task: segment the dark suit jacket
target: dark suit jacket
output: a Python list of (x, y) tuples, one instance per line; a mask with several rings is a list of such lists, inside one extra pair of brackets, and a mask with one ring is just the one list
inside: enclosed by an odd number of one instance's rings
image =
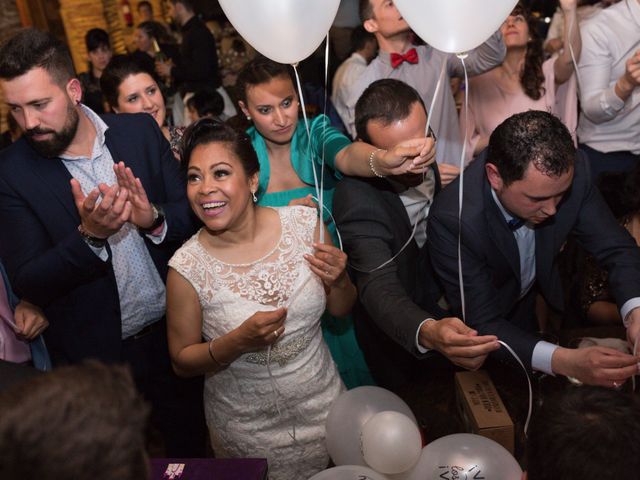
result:
[[(520, 289), (520, 270), (517, 243), (494, 199), (485, 172), (486, 151), (465, 170), (462, 221), (462, 265), (466, 307), (466, 323), (478, 330), (480, 334), (494, 334), (513, 348), (524, 363), (530, 367), (533, 350), (537, 341), (533, 334), (535, 327), (529, 320), (533, 315), (532, 311), (525, 312), (518, 300)], [(572, 186), (559, 205), (555, 216), (536, 228), (535, 238), (536, 272), (537, 289), (552, 307), (558, 310), (563, 308), (562, 290), (556, 259), (569, 233), (573, 233), (577, 239), (609, 272), (610, 285), (620, 307), (629, 299), (640, 295), (640, 252), (634, 240), (618, 223), (593, 184), (585, 154), (579, 151), (576, 160)], [(458, 274), (458, 200), (459, 178), (440, 193), (430, 211), (428, 227), (428, 244), (433, 267), (443, 284), (455, 315), (462, 315)], [(496, 354), (506, 360), (510, 358), (503, 348)]]
[[(87, 245), (77, 230), (80, 220), (72, 195), (69, 181), (72, 177), (60, 159), (42, 158), (22, 139), (0, 154), (0, 257), (4, 260), (13, 288), (19, 296), (43, 308), (51, 326), (44, 333), (53, 362), (75, 362), (88, 357), (117, 362), (121, 355), (121, 322), (118, 292), (111, 261), (103, 262)], [(109, 127), (104, 137), (114, 161), (124, 161), (142, 181), (150, 201), (163, 206), (169, 231), (161, 245), (155, 245), (145, 237), (145, 243), (162, 278), (166, 278), (168, 260), (178, 246), (194, 229), (190, 209), (185, 196), (185, 182), (168, 144), (152, 117), (146, 114), (103, 116)]]
[[(346, 177), (338, 185), (334, 193), (333, 212), (349, 261), (349, 271), (358, 290), (358, 301), (353, 314), (357, 338), (376, 382), (390, 389), (408, 382), (419, 367), (418, 358), (424, 357), (415, 346), (416, 333), (421, 322), (430, 317), (440, 318), (442, 312), (436, 305), (440, 290), (434, 283), (429, 281), (430, 269), (426, 246), (420, 249), (414, 239), (396, 259), (384, 267), (371, 273), (366, 273), (396, 255), (409, 238), (413, 230), (407, 212), (398, 195), (389, 182), (380, 178), (360, 178)], [(436, 168), (436, 192), (441, 188)]]

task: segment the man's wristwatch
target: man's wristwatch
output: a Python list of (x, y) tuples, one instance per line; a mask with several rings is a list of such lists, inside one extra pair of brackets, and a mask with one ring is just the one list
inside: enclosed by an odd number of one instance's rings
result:
[(90, 234), (83, 228), (82, 224), (78, 225), (78, 230), (81, 235), (83, 239), (89, 246), (100, 249), (105, 247), (107, 242), (107, 238), (96, 237)]
[(151, 225), (147, 228), (143, 228), (139, 227), (138, 230), (140, 233), (147, 234), (151, 233), (163, 224), (165, 220), (165, 215), (162, 207), (158, 206), (154, 204), (151, 204), (152, 209), (153, 213), (153, 221)]

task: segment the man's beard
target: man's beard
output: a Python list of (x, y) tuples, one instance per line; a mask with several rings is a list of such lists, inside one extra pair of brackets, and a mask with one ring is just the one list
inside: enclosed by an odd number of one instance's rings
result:
[[(33, 129), (26, 130), (24, 134), (27, 141), (34, 149), (39, 154), (47, 158), (52, 158), (59, 157), (67, 148), (71, 143), (77, 132), (79, 121), (79, 115), (74, 105), (69, 102), (66, 114), (67, 119), (60, 133), (52, 130), (41, 129), (37, 127)], [(52, 134), (52, 138), (48, 140), (34, 140), (33, 135)]]

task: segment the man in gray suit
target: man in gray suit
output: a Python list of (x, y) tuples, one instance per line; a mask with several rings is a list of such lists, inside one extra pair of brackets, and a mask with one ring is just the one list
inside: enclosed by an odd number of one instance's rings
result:
[[(556, 258), (570, 233), (608, 270), (610, 289), (617, 301), (631, 341), (636, 339), (640, 326), (640, 251), (631, 236), (616, 221), (593, 184), (584, 153), (576, 151), (570, 134), (560, 120), (547, 112), (530, 111), (507, 118), (491, 135), (488, 147), (465, 171), (462, 219), (458, 218), (459, 178), (439, 195), (431, 209), (428, 225), (428, 244), (434, 270), (442, 282), (454, 313), (465, 316), (465, 322), (483, 334), (494, 334), (512, 348), (527, 367), (551, 374), (559, 374), (575, 378), (584, 383), (615, 387), (638, 372), (637, 357), (599, 346), (575, 350), (563, 348), (540, 340), (532, 333), (539, 329), (535, 316), (535, 297), (539, 292), (551, 307), (562, 310), (563, 300)], [(462, 311), (459, 277), (458, 241), (461, 224), (461, 261), (466, 308)], [(512, 361), (505, 348), (495, 353), (503, 360)]]

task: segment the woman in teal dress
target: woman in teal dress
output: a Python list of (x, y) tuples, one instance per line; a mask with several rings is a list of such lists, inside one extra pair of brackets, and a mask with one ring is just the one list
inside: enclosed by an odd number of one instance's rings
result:
[[(334, 188), (342, 174), (366, 177), (392, 175), (409, 172), (422, 172), (429, 162), (428, 151), (399, 145), (388, 151), (378, 149), (364, 142), (353, 142), (330, 125), (327, 116), (321, 115), (309, 121), (309, 135), (303, 121), (298, 121), (299, 105), (291, 67), (260, 57), (245, 65), (238, 78), (241, 110), (254, 125), (247, 132), (257, 153), (260, 165), (258, 204), (265, 206), (282, 206), (294, 204), (312, 204), (311, 196), (317, 197), (314, 178), (314, 169), (320, 183), (322, 160), (324, 155), (323, 218), (334, 240), (334, 244), (339, 245), (334, 224), (330, 216)], [(325, 313), (322, 324), (324, 337), (347, 388), (374, 384), (354, 334), (353, 323), (349, 317), (333, 318)]]

